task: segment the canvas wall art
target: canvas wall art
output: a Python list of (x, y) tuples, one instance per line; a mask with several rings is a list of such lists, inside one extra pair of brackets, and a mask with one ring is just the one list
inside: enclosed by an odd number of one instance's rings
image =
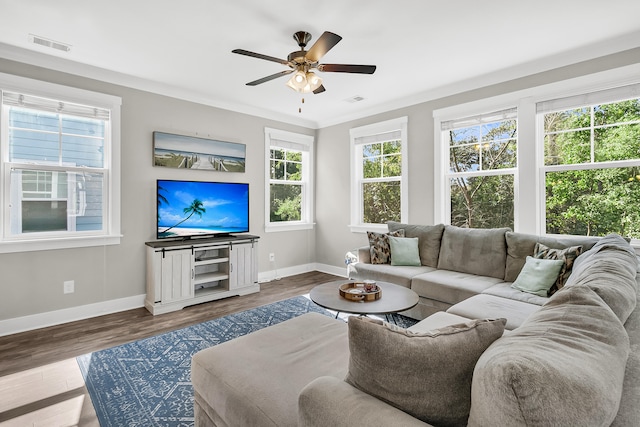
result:
[(153, 135), (154, 153), (154, 165), (164, 167), (231, 172), (245, 172), (246, 150), (245, 144), (227, 142), (204, 138), (172, 134), (155, 131)]

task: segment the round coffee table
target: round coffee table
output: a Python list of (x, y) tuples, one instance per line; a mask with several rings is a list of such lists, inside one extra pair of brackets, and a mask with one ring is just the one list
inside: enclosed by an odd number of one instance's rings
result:
[(385, 282), (375, 282), (381, 288), (382, 294), (380, 299), (373, 301), (354, 301), (348, 300), (340, 296), (338, 288), (341, 285), (350, 281), (346, 279), (339, 281), (335, 281), (319, 285), (313, 288), (310, 292), (310, 297), (313, 302), (322, 307), (330, 310), (337, 311), (336, 319), (341, 312), (363, 315), (372, 314), (386, 315), (403, 311), (411, 308), (418, 304), (419, 298), (417, 294), (409, 288)]

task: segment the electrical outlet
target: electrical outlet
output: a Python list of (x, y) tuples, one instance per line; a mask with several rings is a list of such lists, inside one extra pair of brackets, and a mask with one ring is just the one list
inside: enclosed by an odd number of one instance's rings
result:
[(63, 284), (63, 290), (64, 294), (74, 293), (74, 286), (75, 284), (73, 280), (69, 281), (64, 281)]
[(269, 253), (269, 261), (271, 262), (275, 262), (275, 254), (273, 253)]

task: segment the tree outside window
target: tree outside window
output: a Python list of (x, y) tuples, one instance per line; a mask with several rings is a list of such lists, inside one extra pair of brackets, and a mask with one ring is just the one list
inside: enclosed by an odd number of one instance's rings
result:
[(514, 177), (517, 164), (517, 123), (515, 110), (509, 110), (442, 124), (449, 142), (449, 170), (447, 174), (450, 198), (450, 223), (455, 226), (481, 228), (509, 227), (514, 229)]
[(388, 221), (407, 222), (408, 211), (407, 152), (407, 117), (398, 118), (350, 129), (351, 150), (351, 222), (350, 229), (355, 232), (375, 231), (386, 232)]
[(362, 164), (363, 176), (362, 183), (363, 207), (363, 223), (383, 224), (390, 220), (399, 222), (401, 214), (401, 196), (402, 156), (400, 139), (376, 143), (362, 145)]
[(640, 238), (640, 98), (544, 113), (543, 117), (544, 127), (545, 196), (546, 232), (552, 234), (589, 235), (602, 236), (612, 232), (636, 239)]
[(265, 201), (265, 231), (269, 232), (311, 229), (314, 225), (313, 196), (313, 136), (267, 128), (265, 128)]
[(270, 172), (270, 222), (295, 221), (300, 221), (302, 217), (302, 206), (303, 188), (302, 175), (303, 167), (301, 151), (289, 150), (275, 147), (270, 149), (270, 163), (271, 167)]

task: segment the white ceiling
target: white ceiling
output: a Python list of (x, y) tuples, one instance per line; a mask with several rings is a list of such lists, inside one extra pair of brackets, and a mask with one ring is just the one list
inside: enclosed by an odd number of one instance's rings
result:
[[(229, 0), (0, 0), (0, 57), (7, 58), (228, 109), (315, 128), (322, 127), (400, 107), (640, 46), (640, 0), (495, 0), (482, 2), (477, 0)], [(300, 29), (313, 34), (309, 47), (326, 30), (344, 37), (320, 62), (377, 65), (375, 75), (321, 73), (327, 92), (303, 97), (285, 86), (287, 76), (251, 88), (244, 83), (287, 69), (281, 64), (230, 53), (236, 47), (284, 59), (298, 48), (291, 35)], [(29, 33), (73, 46), (68, 53), (30, 43)], [(353, 103), (346, 100), (358, 96), (365, 100)]]

